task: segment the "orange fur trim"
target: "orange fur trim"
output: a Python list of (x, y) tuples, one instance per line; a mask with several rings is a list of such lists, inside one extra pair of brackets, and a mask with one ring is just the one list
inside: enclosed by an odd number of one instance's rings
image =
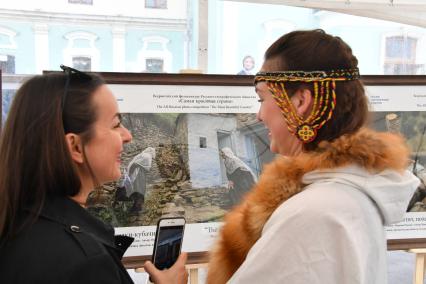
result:
[(207, 279), (207, 283), (226, 283), (232, 276), (244, 261), (249, 250), (260, 237), (264, 225), (275, 210), (280, 204), (303, 189), (301, 181), (304, 174), (313, 170), (335, 168), (351, 164), (356, 164), (373, 173), (382, 171), (386, 169), (391, 169), (402, 172), (408, 167), (409, 151), (402, 136), (389, 133), (380, 133), (365, 128), (352, 135), (345, 135), (331, 142), (322, 141), (316, 151), (304, 153), (295, 157), (280, 157), (265, 167), (258, 183), (245, 197), (242, 202), (225, 216), (223, 225), (217, 242), (211, 252)]

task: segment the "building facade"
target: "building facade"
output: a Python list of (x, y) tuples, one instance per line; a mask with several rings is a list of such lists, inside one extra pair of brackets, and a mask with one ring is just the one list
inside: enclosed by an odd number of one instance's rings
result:
[(177, 72), (181, 69), (188, 68), (194, 53), (191, 46), (192, 14), (187, 11), (191, 8), (190, 1), (159, 1), (147, 0), (143, 1), (123, 0), (112, 5), (110, 1), (76, 0), (21, 1), (0, 4), (0, 67), (5, 74), (36, 74), (46, 70), (58, 70), (61, 63), (86, 71), (139, 72)]
[[(313, 9), (276, 5), (214, 0), (208, 0), (208, 14), (199, 14), (199, 0), (123, 0), (119, 2), (88, 0), (50, 0), (36, 1), (16, 0), (0, 4), (0, 69), (7, 74), (36, 74), (46, 70), (59, 70), (59, 64), (66, 64), (85, 71), (130, 72), (163, 72), (174, 73), (184, 69), (198, 69), (198, 32), (208, 33), (208, 49), (206, 55), (208, 59), (207, 73), (236, 74), (242, 67), (242, 59), (249, 54), (255, 59), (255, 71), (260, 68), (266, 48), (281, 35), (294, 30), (320, 28), (345, 40), (352, 48), (359, 61), (362, 74), (425, 74), (426, 54), (426, 29), (402, 24)], [(199, 26), (200, 18), (208, 17), (207, 27)]]

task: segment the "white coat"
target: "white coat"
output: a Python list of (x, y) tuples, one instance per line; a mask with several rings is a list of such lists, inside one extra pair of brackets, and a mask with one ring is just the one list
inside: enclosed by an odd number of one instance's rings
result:
[(394, 171), (389, 170), (373, 175), (355, 165), (324, 171), (316, 171), (305, 174), (302, 180), (308, 186), (301, 192), (293, 196), (276, 209), (264, 226), (261, 237), (250, 250), (245, 261), (229, 281), (231, 283), (249, 283), (330, 284), (387, 284), (386, 251), (386, 240), (383, 224), (387, 225), (403, 220), (408, 202), (420, 182), (408, 170), (402, 175)]

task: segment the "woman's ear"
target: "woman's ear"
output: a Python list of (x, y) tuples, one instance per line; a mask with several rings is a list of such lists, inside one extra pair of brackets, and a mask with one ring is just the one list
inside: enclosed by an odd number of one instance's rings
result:
[(305, 89), (300, 89), (296, 91), (294, 95), (290, 98), (293, 104), (298, 115), (305, 118), (308, 114), (310, 114), (312, 107), (313, 99), (311, 91), (309, 89), (303, 88)]
[(65, 139), (67, 143), (68, 149), (70, 153), (72, 160), (77, 163), (81, 164), (84, 162), (83, 147), (82, 145), (80, 136), (76, 134), (72, 133), (69, 133), (65, 135)]

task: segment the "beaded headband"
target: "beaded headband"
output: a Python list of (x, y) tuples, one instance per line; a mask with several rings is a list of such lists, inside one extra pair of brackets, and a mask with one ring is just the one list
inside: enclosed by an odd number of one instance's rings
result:
[[(312, 142), (317, 137), (317, 132), (332, 116), (336, 103), (336, 95), (335, 91), (336, 87), (335, 81), (348, 81), (360, 79), (359, 68), (352, 68), (350, 69), (343, 69), (327, 71), (292, 71), (270, 72), (258, 72), (255, 77), (255, 84), (262, 81), (266, 81), (269, 89), (272, 94), (284, 117), (287, 122), (287, 126), (290, 132), (294, 134), (300, 140), (304, 143)], [(285, 82), (298, 82), (313, 83), (314, 91), (314, 97), (312, 111), (306, 119), (298, 115), (285, 89)]]

